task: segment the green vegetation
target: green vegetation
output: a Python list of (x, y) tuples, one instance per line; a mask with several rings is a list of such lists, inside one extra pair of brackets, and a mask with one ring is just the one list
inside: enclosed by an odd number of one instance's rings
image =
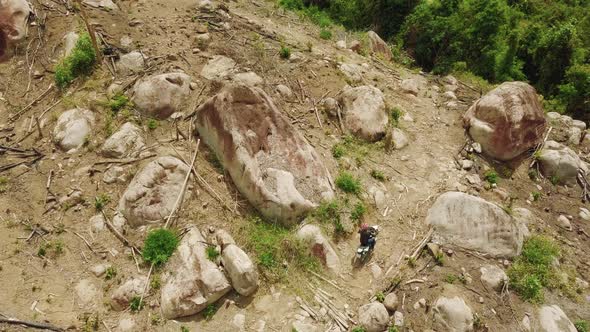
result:
[(542, 194), (541, 193), (537, 191), (533, 191), (531, 195), (532, 195), (533, 199), (533, 201), (538, 201), (542, 196)]
[(335, 144), (332, 148), (332, 154), (335, 159), (339, 159), (345, 155), (345, 148), (342, 144), (338, 143), (339, 144)]
[(219, 256), (220, 256), (220, 252), (217, 250), (215, 246), (209, 245), (208, 247), (207, 245), (206, 252), (207, 258), (211, 261), (216, 261)]
[(352, 330), (352, 332), (366, 332), (366, 329), (362, 327), (354, 327)]
[(128, 97), (123, 94), (117, 94), (111, 98), (108, 103), (108, 106), (111, 111), (116, 113), (132, 106), (132, 102), (130, 101)]
[(367, 209), (365, 205), (361, 202), (358, 202), (354, 207), (351, 213), (351, 220), (359, 222), (362, 220), (367, 211)]
[(0, 193), (3, 193), (7, 191), (8, 184), (9, 180), (8, 178), (4, 176), (0, 176)]
[(555, 186), (559, 184), (560, 182), (560, 178), (556, 175), (552, 175), (549, 179), (551, 183)]
[(132, 298), (129, 304), (129, 307), (132, 312), (138, 312), (143, 309), (144, 304), (142, 300), (139, 296), (136, 296)]
[(149, 119), (147, 125), (147, 126), (149, 130), (154, 130), (158, 128), (159, 124), (159, 122), (155, 119)]
[(538, 179), (539, 175), (537, 170), (535, 169), (531, 169), (528, 171), (528, 175), (529, 177), (532, 181), (536, 181)]
[(484, 178), (490, 185), (498, 183), (499, 177), (498, 173), (493, 170), (489, 170), (484, 173)]
[(291, 49), (285, 45), (283, 44), (282, 43), (279, 52), (280, 57), (284, 59), (289, 59), (291, 55)]
[(382, 182), (386, 180), (384, 173), (378, 170), (372, 170), (370, 175), (375, 179)]
[(390, 332), (399, 332), (398, 328), (395, 326), (390, 326), (387, 331)]
[(54, 258), (63, 254), (65, 245), (63, 241), (61, 240), (52, 240), (54, 241), (47, 242), (41, 245), (38, 250), (37, 255), (37, 256), (42, 257), (49, 257), (47, 256)]
[(402, 111), (398, 108), (393, 108), (389, 110), (389, 112), (390, 124), (394, 127), (398, 127), (399, 125), (399, 121), (402, 115), (403, 115)]
[(80, 36), (70, 55), (65, 58), (55, 66), (55, 81), (57, 86), (62, 89), (70, 85), (76, 77), (89, 75), (92, 71), (97, 58), (89, 33), (82, 33)]
[(375, 296), (376, 300), (379, 302), (383, 303), (385, 299), (385, 297), (383, 293), (382, 292), (378, 292)]
[(359, 167), (369, 154), (371, 148), (378, 146), (378, 144), (372, 144), (364, 142), (358, 139), (351, 135), (347, 135), (343, 137), (343, 141), (334, 145), (332, 148), (332, 154), (335, 159), (339, 159), (344, 156), (348, 156), (353, 157)]
[(508, 271), (511, 287), (525, 300), (536, 303), (541, 303), (543, 300), (543, 287), (550, 287), (552, 288), (556, 286), (556, 269), (552, 264), (553, 260), (559, 256), (559, 249), (553, 241), (543, 236), (535, 235), (528, 239), (525, 243), (521, 254), (515, 261)]
[(110, 280), (116, 277), (117, 275), (117, 271), (115, 267), (111, 266), (106, 269), (105, 278), (106, 280)]
[(190, 332), (190, 329), (185, 326), (181, 326), (180, 328), (181, 332)]
[(453, 284), (458, 280), (457, 276), (456, 276), (452, 274), (449, 274), (445, 276), (445, 282), (450, 283), (448, 284)]
[(321, 39), (328, 40), (332, 39), (332, 32), (329, 30), (327, 29), (323, 29), (320, 31), (320, 35), (319, 35)]
[(429, 0), (278, 0), (279, 4), (288, 9), (294, 10), (322, 27), (330, 26), (335, 22), (353, 30), (365, 30), (372, 29), (396, 46), (391, 48), (395, 60), (405, 64), (415, 63), (425, 70), (438, 74), (453, 72), (459, 77), (472, 77), (480, 81), (487, 80), (494, 83), (516, 80), (530, 81), (545, 98), (545, 107), (549, 110), (569, 113), (585, 119), (590, 118), (590, 14), (590, 1), (548, 0)]
[(245, 243), (248, 250), (254, 253), (255, 259), (260, 268), (264, 278), (271, 282), (275, 282), (283, 280), (293, 281), (298, 272), (314, 271), (318, 271), (320, 266), (318, 259), (310, 254), (307, 245), (302, 241), (296, 238), (294, 234), (287, 229), (277, 224), (264, 221), (258, 217), (251, 217), (247, 224), (241, 231)]
[(351, 174), (343, 170), (336, 179), (335, 183), (338, 188), (347, 193), (360, 194), (361, 190), (361, 185), (360, 181)]
[(179, 238), (171, 231), (166, 229), (161, 228), (150, 231), (145, 241), (142, 253), (144, 260), (157, 266), (160, 266), (169, 260), (179, 244)]
[(94, 204), (96, 210), (98, 211), (102, 211), (103, 209), (111, 200), (110, 196), (107, 194), (103, 193), (98, 196), (95, 197)]
[(161, 287), (161, 279), (160, 275), (156, 275), (153, 275), (150, 281), (150, 288), (156, 290), (160, 289)]
[(215, 305), (216, 304), (209, 304), (203, 311), (203, 315), (206, 320), (209, 320), (213, 318), (218, 309)]
[(434, 257), (435, 263), (440, 266), (443, 266), (444, 264), (444, 254), (441, 252), (439, 252), (434, 255)]
[(574, 325), (575, 327), (578, 332), (590, 332), (590, 325), (587, 321), (583, 320), (579, 320), (574, 323)]

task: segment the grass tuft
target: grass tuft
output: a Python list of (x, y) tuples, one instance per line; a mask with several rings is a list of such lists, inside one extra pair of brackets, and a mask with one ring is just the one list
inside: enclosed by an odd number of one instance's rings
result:
[(351, 174), (343, 170), (336, 179), (335, 183), (338, 188), (347, 193), (360, 194), (361, 190), (361, 185), (360, 181)]
[(144, 304), (140, 297), (138, 296), (136, 296), (132, 298), (129, 304), (129, 307), (132, 312), (138, 312), (143, 309)]
[(215, 305), (216, 304), (209, 304), (203, 311), (203, 315), (206, 320), (209, 320), (213, 318), (218, 309)]
[(280, 48), (279, 53), (280, 57), (284, 59), (289, 59), (291, 55), (291, 49), (285, 45), (283, 43)]
[(387, 179), (386, 178), (384, 174), (384, 173), (378, 170), (372, 170), (370, 174), (373, 178), (381, 182), (383, 182)]
[(579, 320), (574, 323), (574, 325), (575, 327), (578, 332), (590, 332), (590, 325), (587, 321), (583, 320)]
[(211, 261), (215, 262), (220, 255), (220, 252), (215, 248), (217, 247), (213, 246), (209, 245), (211, 246), (207, 246), (206, 251), (207, 258)]
[(70, 55), (65, 58), (55, 66), (55, 81), (57, 86), (61, 89), (65, 88), (71, 84), (76, 77), (89, 75), (93, 70), (97, 57), (95, 50), (92, 44), (91, 38), (88, 33), (83, 33), (79, 38), (75, 46)]
[(104, 208), (111, 200), (110, 196), (107, 194), (103, 193), (98, 196), (95, 197), (94, 204), (96, 210), (98, 211), (102, 211)]
[(168, 261), (176, 249), (179, 243), (179, 239), (172, 231), (162, 228), (151, 231), (148, 235), (145, 241), (142, 253), (144, 260), (157, 266), (160, 266)]
[(403, 113), (399, 108), (395, 107), (391, 109), (390, 108), (389, 114), (390, 122), (393, 127), (398, 127), (399, 125), (399, 121)]
[(332, 32), (330, 30), (326, 29), (321, 29), (319, 37), (324, 40), (328, 40), (332, 39)]
[(498, 173), (493, 170), (489, 170), (484, 173), (484, 178), (490, 185), (498, 183), (499, 177)]

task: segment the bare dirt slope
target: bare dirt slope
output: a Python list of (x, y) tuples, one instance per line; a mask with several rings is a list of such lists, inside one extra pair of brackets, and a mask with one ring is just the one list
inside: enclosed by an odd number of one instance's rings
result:
[[(521, 319), (535, 307), (520, 300), (514, 293), (501, 295), (486, 289), (479, 280), (479, 267), (486, 262), (502, 265), (497, 260), (456, 248), (440, 267), (426, 250), (411, 267), (404, 257), (410, 255), (428, 231), (424, 218), (430, 205), (441, 192), (461, 189), (504, 205), (502, 197), (492, 191), (471, 187), (464, 177), (469, 173), (482, 173), (487, 161), (477, 157), (475, 171), (458, 170), (455, 159), (466, 140), (461, 124), (461, 115), (481, 93), (469, 85), (459, 84), (457, 109), (446, 108), (440, 92), (444, 84), (442, 78), (419, 73), (375, 58), (336, 48), (333, 41), (319, 40), (319, 29), (295, 15), (278, 10), (271, 2), (247, 1), (223, 3), (229, 10), (229, 16), (198, 11), (194, 0), (117, 1), (118, 10), (86, 9), (92, 23), (114, 52), (139, 49), (147, 56), (144, 75), (182, 69), (195, 83), (185, 115), (220, 88), (200, 76), (201, 69), (213, 55), (225, 55), (235, 60), (243, 71), (252, 70), (265, 79), (264, 90), (272, 95), (281, 110), (317, 150), (334, 177), (345, 168), (362, 180), (365, 202), (371, 206), (366, 222), (382, 226), (375, 254), (367, 264), (357, 268), (351, 263), (358, 241), (357, 235), (333, 239), (344, 268), (340, 276), (326, 275), (338, 288), (310, 274), (305, 281), (270, 283), (265, 281), (253, 298), (243, 299), (233, 293), (218, 302), (220, 308), (210, 321), (199, 315), (176, 321), (159, 321), (159, 291), (150, 290), (146, 308), (138, 313), (112, 311), (109, 304), (113, 289), (132, 276), (147, 274), (148, 267), (106, 229), (96, 232), (89, 221), (95, 214), (94, 197), (105, 194), (112, 198), (105, 211), (111, 216), (131, 177), (156, 155), (174, 155), (189, 160), (195, 144), (190, 121), (161, 121), (155, 130), (147, 130), (147, 119), (140, 117), (152, 157), (123, 164), (127, 178), (125, 183), (105, 184), (101, 178), (111, 164), (98, 154), (109, 120), (100, 100), (106, 100), (106, 89), (114, 80), (130, 87), (137, 77), (114, 74), (109, 57), (86, 81), (78, 81), (65, 93), (53, 88), (45, 93), (53, 82), (53, 68), (63, 49), (63, 36), (82, 27), (81, 19), (60, 1), (33, 0), (37, 23), (29, 28), (29, 39), (19, 46), (10, 61), (0, 65), (0, 166), (42, 158), (0, 173), (5, 180), (0, 197), (0, 314), (32, 321), (46, 321), (61, 327), (83, 330), (88, 316), (99, 314), (99, 331), (119, 331), (122, 319), (134, 320), (136, 331), (179, 331), (182, 325), (193, 331), (237, 331), (235, 314), (244, 314), (246, 331), (259, 331), (263, 321), (266, 331), (291, 331), (291, 323), (300, 312), (295, 296), (310, 298), (309, 282), (332, 294), (338, 307), (353, 314), (375, 294), (388, 288), (394, 277), (403, 277), (395, 293), (402, 299), (406, 330), (422, 331), (432, 326), (432, 314), (427, 307), (415, 309), (413, 304), (423, 297), (430, 305), (447, 286), (446, 276), (470, 273), (475, 282), (450, 286), (469, 303), (489, 331), (523, 330)], [(339, 63), (357, 63), (363, 71), (361, 82), (381, 88), (389, 105), (405, 112), (398, 126), (408, 134), (408, 147), (387, 154), (380, 144), (364, 146), (366, 154), (346, 156), (338, 162), (332, 155), (332, 146), (343, 140), (337, 121), (320, 112), (321, 128), (314, 112), (314, 104), (326, 97), (334, 97), (349, 81), (337, 68)], [(515, 205), (528, 207), (540, 220), (529, 229), (557, 238), (564, 252), (562, 263), (572, 268), (576, 276), (588, 279), (590, 240), (587, 233), (560, 229), (556, 222), (558, 214), (573, 215), (575, 229), (589, 229), (577, 215), (581, 206), (579, 188), (553, 187), (549, 182), (533, 183), (527, 175), (527, 160), (511, 175), (501, 179), (499, 187), (517, 199)], [(242, 242), (240, 231), (254, 211), (231, 183), (231, 179), (212, 163), (211, 152), (202, 144), (195, 167), (224, 203), (236, 212), (229, 211), (206, 189), (191, 181), (191, 195), (184, 203), (177, 226), (197, 225), (202, 231), (211, 226), (228, 229)], [(85, 107), (96, 113), (97, 121), (87, 146), (77, 154), (64, 154), (52, 143), (52, 131), (59, 113), (74, 107)], [(548, 291), (545, 302), (560, 305), (572, 320), (590, 318), (590, 306), (584, 292), (576, 300)], [(104, 262), (116, 267), (117, 276), (109, 280), (94, 275), (89, 268)], [(401, 91), (400, 82), (409, 77), (421, 82), (418, 97)], [(82, 192), (83, 203), (66, 206), (54, 202), (78, 189)], [(125, 227), (125, 236), (134, 243), (142, 243), (148, 230)], [(206, 49), (195, 41), (196, 31), (208, 27), (212, 41)], [(386, 194), (385, 207), (377, 209), (370, 188), (378, 188)], [(94, 290), (87, 302), (81, 301), (77, 287), (83, 279), (92, 284), (84, 290)], [(279, 55), (280, 44), (287, 45), (300, 59), (284, 60)], [(275, 92), (277, 83), (289, 86), (295, 96), (286, 99)], [(544, 199), (529, 205), (525, 202), (540, 184)], [(382, 183), (370, 176), (372, 170), (381, 171), (387, 179)], [(0, 330), (17, 331), (25, 328), (0, 324)], [(119, 115), (110, 125), (116, 128), (125, 121)], [(313, 323), (325, 330), (332, 326), (329, 321)], [(121, 45), (122, 36), (133, 40), (130, 46)], [(38, 256), (40, 247), (48, 247), (45, 257)]]

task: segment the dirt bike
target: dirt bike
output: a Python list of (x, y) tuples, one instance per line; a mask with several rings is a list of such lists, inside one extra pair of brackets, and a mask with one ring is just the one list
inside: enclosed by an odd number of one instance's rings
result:
[[(367, 259), (372, 253), (374, 249), (374, 247), (372, 248), (368, 245), (364, 246), (360, 245), (357, 249), (355, 257), (355, 262), (364, 263)], [(379, 232), (379, 226), (375, 225), (370, 227), (374, 230), (373, 238), (376, 240), (376, 238)]]

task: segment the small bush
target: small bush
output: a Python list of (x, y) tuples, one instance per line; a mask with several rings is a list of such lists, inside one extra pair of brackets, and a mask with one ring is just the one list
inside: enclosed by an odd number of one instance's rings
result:
[(541, 197), (542, 196), (540, 192), (536, 191), (532, 192), (533, 201), (538, 201)]
[(382, 292), (378, 292), (375, 296), (377, 301), (383, 303), (385, 299), (385, 297), (383, 293)]
[(179, 244), (179, 240), (173, 232), (162, 228), (151, 231), (148, 235), (145, 241), (142, 253), (144, 260), (154, 265), (159, 266), (167, 262), (174, 252)]
[(541, 303), (543, 300), (543, 287), (552, 287), (555, 285), (556, 275), (555, 269), (551, 264), (554, 259), (559, 255), (559, 249), (553, 241), (545, 237), (536, 235), (530, 238), (525, 243), (521, 254), (515, 261), (508, 271), (511, 286), (524, 299), (536, 303)]
[(347, 172), (342, 172), (337, 178), (335, 183), (338, 188), (347, 193), (359, 194), (361, 191), (361, 186), (360, 181), (351, 174)]
[(38, 250), (37, 255), (40, 257), (45, 257), (50, 256), (54, 258), (63, 254), (65, 245), (63, 241), (61, 240), (54, 240), (49, 242), (48, 242), (41, 245)]
[(284, 45), (281, 45), (279, 52), (280, 57), (284, 59), (289, 59), (291, 55), (291, 51), (290, 48)]
[(108, 103), (108, 106), (111, 111), (116, 113), (130, 106), (132, 104), (131, 103), (127, 96), (126, 96), (122, 94), (117, 94), (111, 98)]
[(147, 125), (147, 126), (149, 130), (154, 130), (158, 128), (159, 124), (159, 122), (155, 119), (149, 119)]
[(55, 68), (55, 81), (57, 86), (62, 89), (70, 85), (75, 78), (84, 75), (89, 75), (92, 71), (97, 57), (89, 33), (83, 33), (78, 40), (70, 55), (62, 60)]
[(340, 206), (339, 202), (334, 200), (335, 201), (327, 201), (321, 202), (320, 206), (314, 211), (314, 216), (320, 221), (325, 223), (328, 222), (332, 222), (335, 220), (340, 218)]
[(97, 196), (95, 197), (94, 204), (96, 210), (98, 211), (102, 211), (103, 209), (111, 200), (110, 196), (104, 193)]
[(153, 275), (150, 281), (150, 288), (156, 290), (160, 289), (161, 287), (161, 280), (160, 276), (156, 274), (157, 275)]
[(389, 115), (391, 124), (393, 127), (397, 127), (399, 125), (399, 121), (403, 113), (399, 108), (392, 108), (391, 110), (390, 108)]
[(7, 191), (8, 183), (9, 181), (7, 177), (1, 176), (0, 179), (0, 193), (3, 193)]
[(352, 332), (366, 332), (366, 329), (362, 327), (354, 327), (352, 330)]
[(137, 312), (143, 309), (144, 304), (142, 300), (139, 296), (136, 296), (132, 298), (129, 304), (130, 310), (133, 312)]
[(587, 321), (583, 320), (579, 320), (575, 322), (574, 325), (578, 332), (590, 332), (590, 325)]
[(117, 273), (116, 268), (112, 266), (111, 266), (106, 269), (105, 278), (106, 280), (110, 280), (116, 277)]
[(434, 258), (437, 265), (442, 266), (444, 265), (444, 254), (442, 252), (438, 252), (438, 253), (434, 255)]
[(457, 276), (456, 276), (452, 274), (447, 274), (449, 275), (446, 275), (444, 280), (446, 280), (444, 281), (450, 284), (454, 284), (457, 280), (458, 279)]
[(382, 171), (376, 170), (372, 170), (370, 175), (375, 179), (382, 182), (385, 181), (385, 176)]
[(320, 38), (325, 40), (329, 40), (332, 39), (332, 33), (331, 31), (326, 29), (322, 29), (320, 32)]
[(335, 144), (332, 148), (332, 154), (335, 159), (339, 159), (344, 156), (346, 151), (344, 146), (341, 144)]
[(489, 170), (484, 173), (484, 178), (490, 185), (493, 184), (497, 184), (499, 179), (499, 177), (498, 173), (493, 170)]
[(185, 326), (181, 326), (180, 328), (181, 332), (190, 332), (190, 329)]
[(203, 311), (203, 315), (206, 320), (208, 320), (212, 319), (215, 314), (216, 313), (218, 308), (214, 305), (216, 304), (209, 304)]
[(211, 261), (216, 261), (216, 260), (220, 255), (219, 251), (217, 250), (215, 246), (210, 246), (207, 246), (206, 251), (207, 258)]
[(361, 202), (358, 202), (354, 207), (351, 213), (351, 219), (358, 222), (362, 220), (367, 211), (367, 209), (365, 205)]
[(552, 175), (550, 178), (550, 182), (555, 186), (559, 184), (560, 182), (560, 178), (556, 175)]
[(388, 328), (388, 332), (399, 332), (398, 328), (395, 326), (391, 326)]
[(539, 175), (537, 170), (535, 169), (531, 169), (528, 171), (528, 175), (529, 177), (532, 181), (536, 181), (538, 179)]

